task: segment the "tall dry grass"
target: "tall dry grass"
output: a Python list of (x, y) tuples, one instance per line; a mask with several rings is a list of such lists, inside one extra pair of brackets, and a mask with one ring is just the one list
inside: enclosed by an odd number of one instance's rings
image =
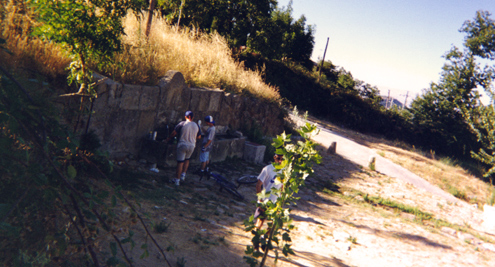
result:
[(124, 19), (125, 33), (123, 40), (125, 46), (124, 51), (116, 56), (116, 64), (109, 68), (105, 69), (105, 73), (111, 77), (126, 83), (155, 84), (168, 70), (176, 70), (182, 73), (190, 86), (199, 87), (219, 88), (230, 92), (241, 93), (247, 93), (269, 101), (278, 101), (280, 96), (276, 87), (265, 84), (262, 79), (260, 72), (246, 70), (241, 63), (235, 61), (225, 39), (217, 34), (208, 34), (188, 29), (178, 29), (169, 25), (165, 19), (155, 16), (148, 41), (144, 35), (145, 29), (144, 20), (137, 19), (134, 15), (130, 14)]
[(270, 101), (278, 101), (280, 96), (276, 87), (265, 84), (262, 79), (260, 72), (246, 70), (241, 63), (235, 61), (225, 39), (217, 34), (206, 34), (199, 31), (184, 29), (178, 29), (169, 25), (164, 19), (156, 16), (154, 17), (150, 36), (148, 42), (144, 36), (145, 26), (144, 20), (139, 20), (133, 15), (128, 15), (124, 22), (126, 34), (123, 39), (126, 46), (125, 50), (119, 55), (116, 61), (121, 64), (121, 68), (114, 68), (108, 73), (127, 82), (154, 83), (169, 70), (176, 70), (181, 72), (190, 86), (200, 86), (218, 88), (237, 93), (248, 93)]
[[(225, 39), (217, 34), (207, 34), (185, 29), (177, 29), (172, 27), (163, 19), (157, 16), (154, 17), (149, 41), (144, 35), (144, 20), (139, 20), (133, 15), (128, 15), (124, 22), (126, 36), (123, 36), (124, 50), (115, 56), (114, 64), (100, 68), (96, 61), (91, 64), (91, 68), (121, 82), (135, 84), (155, 84), (168, 70), (176, 70), (181, 72), (190, 86), (217, 88), (236, 93), (247, 93), (269, 101), (276, 102), (280, 100), (280, 96), (276, 87), (265, 84), (262, 79), (260, 72), (246, 70), (241, 63), (235, 61)], [(6, 48), (13, 53), (0, 52), (0, 61), (12, 69), (21, 68), (26, 68), (50, 77), (62, 77), (67, 75), (66, 69), (72, 60), (60, 45), (44, 41), (30, 35), (31, 30), (36, 22), (32, 19), (33, 15), (29, 9), (15, 1), (1, 3), (4, 15), (0, 20), (0, 37), (7, 40)]]
[(0, 16), (0, 37), (6, 40), (5, 48), (11, 53), (0, 51), (0, 62), (11, 71), (15, 71), (21, 69), (27, 69), (51, 78), (57, 78), (67, 76), (66, 69), (71, 60), (60, 46), (52, 43), (43, 41), (30, 35), (31, 30), (35, 23), (31, 18), (32, 15), (31, 10), (20, 4), (16, 4), (14, 0), (2, 3), (3, 16)]

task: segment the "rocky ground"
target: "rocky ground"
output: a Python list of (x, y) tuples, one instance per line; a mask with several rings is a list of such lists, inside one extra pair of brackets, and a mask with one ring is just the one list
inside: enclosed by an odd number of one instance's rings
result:
[[(328, 155), (322, 149), (323, 163), (315, 167), (315, 175), (308, 178), (306, 185), (300, 192), (300, 199), (291, 212), (296, 229), (290, 233), (296, 255), (286, 258), (281, 256), (275, 264), (272, 251), (267, 266), (495, 266), (495, 236), (476, 230), (482, 210), (449, 202), (404, 182), (358, 166), (336, 155)], [(250, 242), (251, 234), (244, 231), (243, 222), (254, 212), (255, 190), (254, 185), (242, 185), (239, 190), (246, 200), (236, 201), (225, 192), (219, 192), (213, 181), (199, 180), (198, 176), (189, 173), (185, 183), (177, 187), (168, 181), (174, 176), (174, 168), (162, 168), (158, 174), (148, 171), (148, 167), (131, 164), (132, 168), (143, 172), (130, 188), (141, 202), (141, 212), (148, 215), (147, 224), (162, 225), (163, 234), (155, 232), (154, 236), (166, 254), (167, 261), (144, 235), (144, 231), (136, 226), (134, 230), (137, 246), (130, 252), (137, 266), (174, 266), (248, 266), (243, 258), (246, 247)], [(241, 160), (233, 160), (212, 164), (212, 169), (234, 180), (244, 174), (258, 174), (263, 166), (253, 165)], [(415, 209), (407, 212), (368, 201), (369, 197), (381, 197), (393, 203), (406, 205)], [(150, 257), (139, 259), (141, 253), (140, 243), (148, 242)], [(430, 214), (433, 218), (420, 217), (425, 213)]]

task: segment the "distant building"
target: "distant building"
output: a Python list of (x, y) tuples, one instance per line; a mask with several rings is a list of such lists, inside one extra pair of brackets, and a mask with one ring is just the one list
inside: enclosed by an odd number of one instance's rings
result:
[(395, 98), (382, 95), (381, 98), (383, 99), (380, 103), (380, 104), (388, 109), (393, 108), (394, 105), (397, 106), (398, 109), (400, 109), (404, 108), (404, 104)]

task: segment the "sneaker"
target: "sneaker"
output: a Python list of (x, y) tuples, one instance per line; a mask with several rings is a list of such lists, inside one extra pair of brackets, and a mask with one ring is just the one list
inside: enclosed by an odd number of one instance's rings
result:
[(151, 168), (150, 171), (157, 173), (159, 173), (159, 168), (158, 170), (155, 166), (154, 168)]
[(180, 179), (174, 179), (175, 185), (178, 186), (180, 185)]
[(186, 175), (186, 173), (182, 173), (180, 177), (180, 180), (185, 181)]

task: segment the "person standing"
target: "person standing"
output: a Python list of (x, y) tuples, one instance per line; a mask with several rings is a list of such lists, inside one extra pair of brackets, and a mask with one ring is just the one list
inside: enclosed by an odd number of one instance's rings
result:
[[(256, 193), (258, 194), (263, 191), (268, 192), (274, 189), (280, 190), (284, 184), (276, 181), (276, 178), (280, 171), (276, 171), (274, 164), (279, 165), (277, 164), (281, 164), (284, 158), (283, 155), (276, 154), (274, 157), (275, 162), (264, 167), (258, 177), (258, 180), (256, 186)], [(255, 227), (260, 230), (265, 220), (264, 210), (259, 207), (258, 206), (256, 210), (253, 218), (257, 219)], [(257, 202), (263, 202), (267, 199), (273, 203), (277, 202), (278, 195), (272, 193), (266, 198), (259, 198)]]
[(203, 139), (201, 151), (200, 156), (200, 160), (201, 164), (200, 169), (201, 174), (199, 175), (203, 175), (205, 171), (208, 171), (208, 168), (210, 152), (212, 149), (215, 136), (215, 121), (214, 121), (212, 116), (206, 116), (204, 119), (207, 125), (209, 126)]
[(196, 140), (201, 138), (199, 127), (193, 120), (194, 116), (192, 111), (186, 111), (185, 116), (186, 120), (181, 122), (175, 127), (173, 131), (170, 135), (166, 140), (167, 142), (172, 138), (178, 135), (177, 151), (177, 164), (176, 177), (174, 181), (177, 186), (179, 185), (181, 180), (185, 181), (187, 171), (189, 166), (189, 162), (192, 154), (194, 150), (196, 144)]

